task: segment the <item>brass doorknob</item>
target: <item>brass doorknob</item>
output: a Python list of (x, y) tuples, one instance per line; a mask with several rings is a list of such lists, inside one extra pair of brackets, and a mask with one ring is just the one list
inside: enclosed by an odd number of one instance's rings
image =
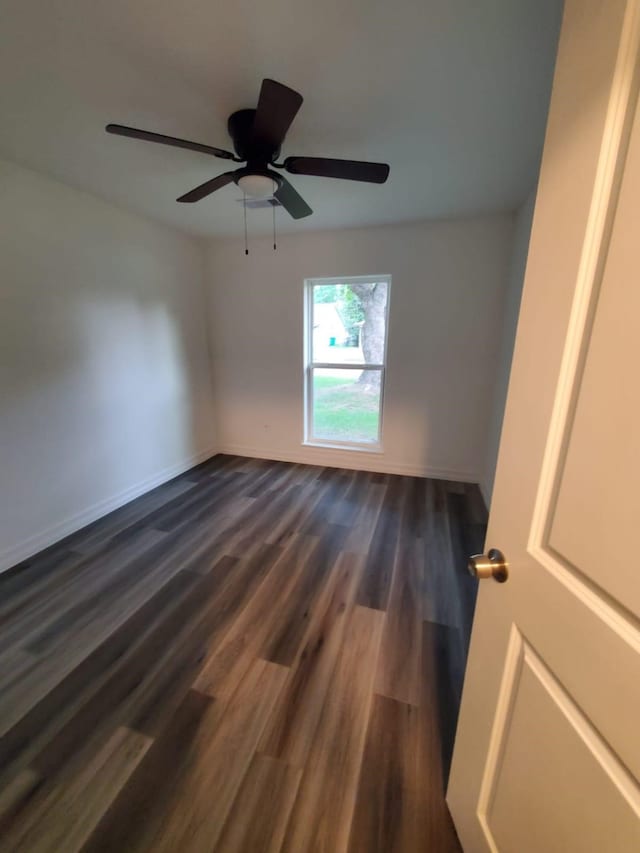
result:
[(468, 570), (475, 578), (482, 579), (491, 577), (496, 581), (502, 583), (508, 579), (508, 564), (503, 554), (500, 550), (494, 548), (489, 550), (488, 555), (482, 554), (470, 556), (468, 563)]

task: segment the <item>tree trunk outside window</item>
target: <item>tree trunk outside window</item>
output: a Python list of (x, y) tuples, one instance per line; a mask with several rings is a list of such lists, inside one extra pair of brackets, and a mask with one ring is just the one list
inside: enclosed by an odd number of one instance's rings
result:
[[(369, 363), (382, 364), (384, 359), (384, 353), (387, 297), (387, 282), (373, 284), (349, 284), (350, 288), (359, 299), (361, 303), (364, 316), (364, 322), (361, 329), (361, 345), (365, 361)], [(381, 376), (380, 371), (363, 371), (358, 383), (374, 391), (379, 390)]]

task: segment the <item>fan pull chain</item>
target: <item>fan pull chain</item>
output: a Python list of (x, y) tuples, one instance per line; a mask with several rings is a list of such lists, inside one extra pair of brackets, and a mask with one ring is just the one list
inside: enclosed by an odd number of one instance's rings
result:
[(273, 246), (274, 252), (277, 248), (276, 243), (276, 236), (275, 213), (275, 202), (274, 204), (275, 199), (273, 199), (272, 202), (273, 227)]
[(249, 253), (248, 247), (247, 226), (247, 219), (246, 196), (246, 192), (243, 192), (243, 196), (244, 224), (245, 249), (246, 257)]

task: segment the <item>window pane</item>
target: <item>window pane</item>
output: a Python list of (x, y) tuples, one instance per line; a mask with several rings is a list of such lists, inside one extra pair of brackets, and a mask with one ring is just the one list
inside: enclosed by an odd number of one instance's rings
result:
[(313, 341), (312, 360), (317, 363), (382, 364), (384, 360), (388, 288), (386, 282), (313, 285)]
[(381, 371), (377, 370), (316, 368), (312, 371), (313, 405), (313, 438), (342, 442), (378, 442), (380, 414)]

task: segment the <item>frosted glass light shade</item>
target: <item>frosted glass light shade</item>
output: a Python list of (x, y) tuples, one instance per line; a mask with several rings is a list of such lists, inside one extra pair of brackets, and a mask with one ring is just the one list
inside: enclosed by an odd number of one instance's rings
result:
[(277, 182), (268, 176), (257, 174), (242, 175), (238, 180), (238, 185), (247, 196), (254, 198), (267, 198), (273, 196), (277, 188)]

